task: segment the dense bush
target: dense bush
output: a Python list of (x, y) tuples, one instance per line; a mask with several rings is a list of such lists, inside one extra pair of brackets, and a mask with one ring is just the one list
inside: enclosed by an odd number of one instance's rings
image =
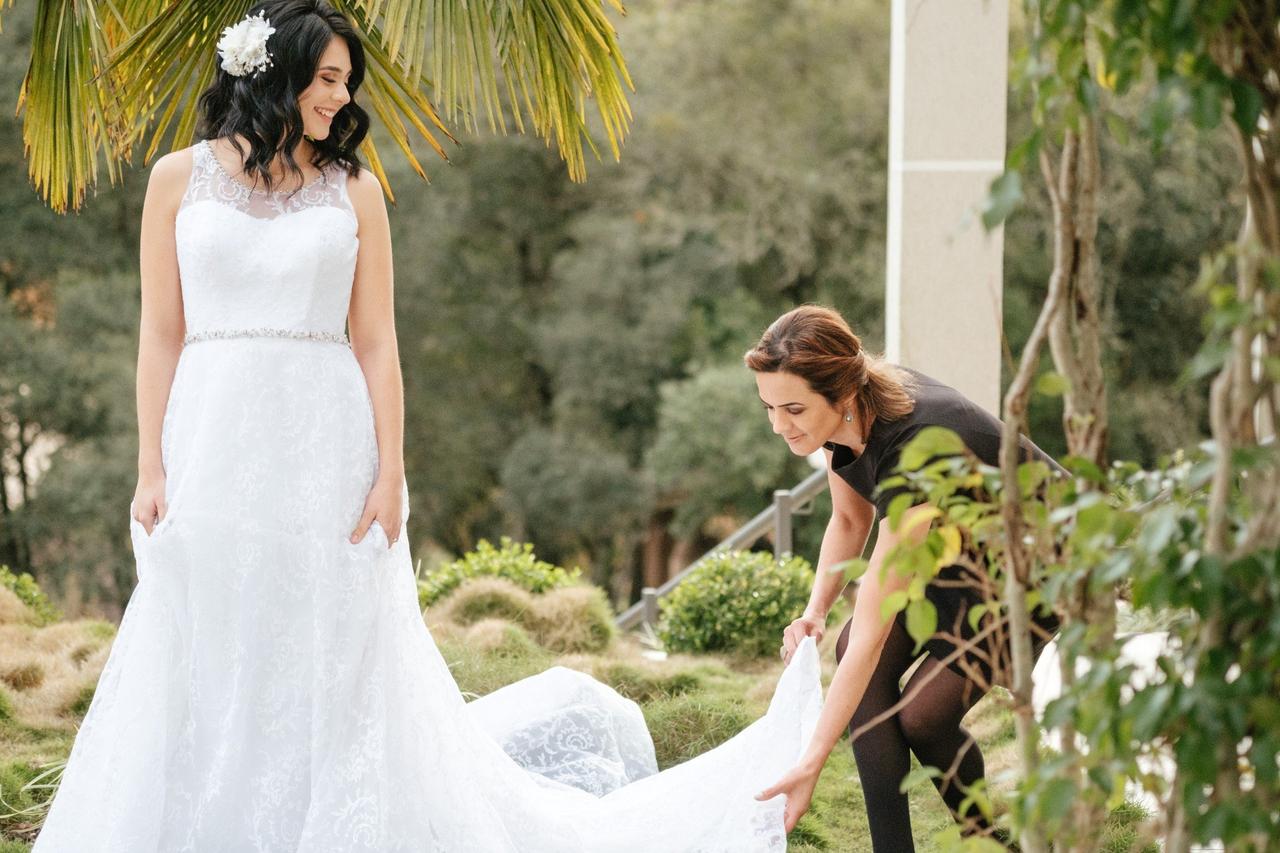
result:
[(496, 549), (486, 540), (480, 540), (476, 549), (457, 560), (427, 573), (419, 582), (419, 604), (424, 609), (440, 601), (467, 579), (482, 577), (500, 577), (532, 593), (540, 593), (575, 583), (581, 574), (579, 569), (566, 570), (538, 559), (534, 554), (532, 544), (516, 543), (504, 536)]
[(707, 558), (662, 602), (659, 635), (669, 650), (694, 652), (729, 651), (752, 655), (774, 654), (779, 647), (783, 630), (805, 608), (813, 581), (813, 572), (808, 562), (796, 556), (778, 562), (770, 554), (755, 552), (726, 552)]
[(0, 586), (12, 591), (33, 614), (39, 625), (43, 626), (61, 619), (61, 614), (52, 604), (29, 573), (14, 574), (7, 565), (0, 564)]

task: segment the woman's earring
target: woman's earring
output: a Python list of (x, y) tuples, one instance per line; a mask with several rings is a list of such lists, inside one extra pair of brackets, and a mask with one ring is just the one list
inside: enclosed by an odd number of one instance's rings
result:
[(846, 423), (851, 423), (853, 419), (851, 411), (846, 410), (844, 419)]

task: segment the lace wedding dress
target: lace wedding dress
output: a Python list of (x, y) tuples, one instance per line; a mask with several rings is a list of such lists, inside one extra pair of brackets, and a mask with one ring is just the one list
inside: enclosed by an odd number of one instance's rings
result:
[(587, 676), (557, 667), (467, 704), (420, 616), (406, 533), (392, 546), (376, 522), (358, 545), (349, 541), (378, 470), (374, 418), (365, 378), (343, 333), (358, 248), (357, 225), (342, 170), (329, 170), (292, 195), (258, 191), (230, 175), (204, 141), (193, 148), (194, 168), (174, 226), (188, 336), (172, 384), (161, 431), (168, 514), (150, 533), (129, 515), (139, 578), (35, 849), (36, 853), (282, 851), (306, 853), (361, 851), (769, 851), (786, 849), (781, 798), (759, 804), (753, 797), (791, 767), (806, 745), (822, 703), (816, 649), (807, 640), (781, 678), (767, 715), (718, 748), (658, 774), (651, 739), (637, 706)]

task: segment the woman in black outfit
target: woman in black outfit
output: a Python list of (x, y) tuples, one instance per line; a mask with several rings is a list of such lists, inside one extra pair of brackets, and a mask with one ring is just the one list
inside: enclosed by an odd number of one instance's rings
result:
[[(826, 450), (833, 511), (822, 542), (813, 592), (804, 614), (786, 629), (782, 651), (787, 660), (805, 636), (821, 640), (828, 611), (845, 585), (843, 574), (828, 569), (863, 552), (874, 518), (881, 520), (870, 566), (860, 582), (853, 614), (837, 640), (837, 668), (812, 740), (802, 761), (759, 799), (786, 794), (788, 832), (808, 807), (822, 767), (845, 727), (851, 732), (883, 713), (923, 682), (925, 687), (898, 712), (853, 741), (875, 853), (914, 851), (907, 796), (898, 790), (909, 769), (909, 749), (922, 763), (944, 772), (933, 781), (955, 816), (969, 786), (985, 776), (982, 753), (961, 722), (992, 682), (990, 659), (1008, 659), (1008, 648), (983, 647), (988, 658), (968, 652), (945, 664), (957, 647), (939, 633), (925, 643), (922, 663), (900, 689), (901, 676), (918, 659), (902, 613), (886, 623), (880, 617), (881, 602), (909, 580), (880, 571), (885, 556), (911, 526), (908, 520), (927, 505), (908, 508), (897, 534), (886, 521), (888, 503), (903, 487), (876, 494), (877, 485), (892, 474), (902, 448), (925, 426), (950, 427), (982, 461), (997, 466), (1002, 423), (953, 389), (922, 374), (873, 358), (837, 311), (805, 305), (778, 318), (745, 357), (774, 430), (798, 456)], [(972, 639), (967, 610), (983, 597), (959, 565), (942, 569), (924, 593), (937, 609), (939, 631)], [(1036, 656), (1058, 626), (1055, 616), (1038, 613)], [(1023, 457), (1038, 459), (1065, 473), (1051, 457), (1022, 437)], [(906, 534), (919, 542), (927, 533), (927, 523)], [(965, 817), (989, 829), (973, 808)]]

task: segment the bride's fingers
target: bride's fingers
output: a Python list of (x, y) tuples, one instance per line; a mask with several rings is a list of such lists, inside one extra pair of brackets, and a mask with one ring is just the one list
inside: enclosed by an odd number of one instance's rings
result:
[(375, 514), (366, 512), (359, 521), (355, 530), (351, 535), (350, 540), (353, 543), (357, 543), (362, 540), (369, 527), (375, 519)]
[(784, 792), (784, 785), (780, 782), (768, 788), (756, 795), (755, 799), (759, 801), (765, 801), (773, 798)]

